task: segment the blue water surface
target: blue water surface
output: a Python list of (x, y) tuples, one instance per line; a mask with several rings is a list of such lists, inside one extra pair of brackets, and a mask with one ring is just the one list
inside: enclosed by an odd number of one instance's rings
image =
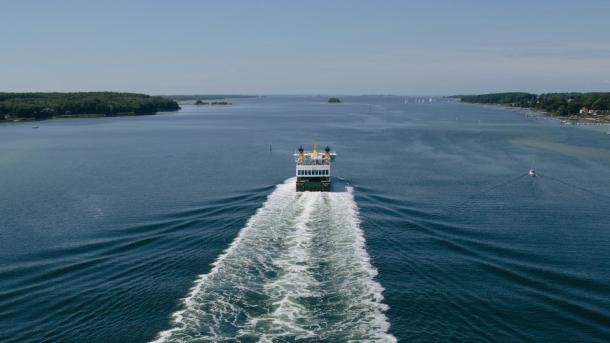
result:
[[(312, 292), (294, 301), (316, 316), (294, 322), (318, 336), (294, 334), (271, 321), (261, 326), (244, 317), (218, 327), (242, 342), (257, 341), (264, 330), (272, 332), (271, 341), (335, 341), (343, 339), (416, 342), (597, 342), (610, 341), (610, 138), (603, 127), (567, 125), (519, 111), (457, 103), (453, 101), (381, 96), (343, 97), (341, 104), (328, 104), (325, 97), (272, 96), (231, 100), (232, 106), (184, 106), (181, 111), (150, 116), (87, 119), (58, 119), (35, 123), (0, 123), (0, 342), (144, 342), (160, 338), (159, 334), (177, 326), (175, 315), (186, 308), (183, 300), (236, 238), (261, 206), (268, 203), (270, 211), (253, 232), (265, 233), (267, 227), (280, 230), (263, 252), (247, 240), (238, 250), (249, 261), (257, 260), (252, 269), (227, 267), (217, 277), (215, 293), (233, 282), (261, 285), (259, 291), (230, 293), (226, 304), (268, 318), (280, 305), (270, 302), (276, 283), (257, 283), (256, 273), (269, 266), (264, 282), (282, 279), (282, 261), (304, 264), (295, 253), (306, 247), (317, 264), (305, 267), (312, 274), (298, 290)], [(276, 196), (295, 203), (273, 216), (272, 195), (294, 173), (293, 150), (314, 143), (331, 146), (338, 154), (332, 173), (353, 188), (353, 197)], [(374, 311), (359, 305), (371, 299), (353, 297), (353, 305), (332, 296), (341, 289), (373, 289), (383, 287), (383, 299), (370, 300)], [(358, 243), (360, 229), (366, 238), (365, 254), (356, 247), (339, 256), (325, 252)], [(195, 340), (192, 334), (206, 331), (206, 320), (192, 312), (199, 329), (191, 329), (184, 341)], [(334, 336), (350, 315), (368, 325), (343, 327), (345, 336)], [(311, 237), (303, 246), (292, 232), (293, 226)], [(204, 316), (209, 300), (193, 297)], [(357, 273), (343, 275), (340, 264)], [(537, 178), (526, 175), (531, 167), (537, 170)]]

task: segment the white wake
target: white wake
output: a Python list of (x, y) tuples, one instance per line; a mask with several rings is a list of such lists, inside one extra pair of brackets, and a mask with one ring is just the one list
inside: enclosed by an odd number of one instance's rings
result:
[(395, 338), (388, 333), (389, 325), (385, 312), (388, 307), (383, 303), (382, 286), (375, 281), (376, 269), (371, 265), (358, 217), (358, 210), (352, 192), (334, 193), (296, 193), (293, 178), (276, 188), (231, 244), (214, 263), (211, 271), (199, 277), (189, 294), (183, 301), (183, 309), (173, 314), (172, 328), (159, 334), (155, 342), (184, 342), (238, 340), (266, 342), (294, 340), (340, 342), (353, 341), (396, 342)]

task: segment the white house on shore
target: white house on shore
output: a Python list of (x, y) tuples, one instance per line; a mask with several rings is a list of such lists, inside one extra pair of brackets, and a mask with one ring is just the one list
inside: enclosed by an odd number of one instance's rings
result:
[(579, 114), (597, 114), (597, 111), (588, 108), (589, 107), (585, 107), (587, 106), (583, 107), (579, 110)]

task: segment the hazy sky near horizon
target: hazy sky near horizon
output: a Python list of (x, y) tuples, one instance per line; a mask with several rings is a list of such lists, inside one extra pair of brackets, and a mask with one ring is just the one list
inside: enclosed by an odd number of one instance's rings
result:
[(599, 0), (571, 1), (558, 0), (502, 1), (465, 0), (389, 1), (199, 1), (192, 0), (156, 1), (0, 0), (0, 91), (86, 91), (101, 90), (141, 92), (155, 94), (229, 93), (268, 94), (436, 94), (440, 95), (518, 90), (536, 92), (563, 91), (610, 91), (610, 1)]

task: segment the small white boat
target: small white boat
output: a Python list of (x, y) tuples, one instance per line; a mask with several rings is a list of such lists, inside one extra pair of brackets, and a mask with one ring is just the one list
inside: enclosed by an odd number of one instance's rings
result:
[(528, 175), (532, 177), (536, 177), (537, 175), (535, 170), (534, 169), (530, 169), (528, 172)]

